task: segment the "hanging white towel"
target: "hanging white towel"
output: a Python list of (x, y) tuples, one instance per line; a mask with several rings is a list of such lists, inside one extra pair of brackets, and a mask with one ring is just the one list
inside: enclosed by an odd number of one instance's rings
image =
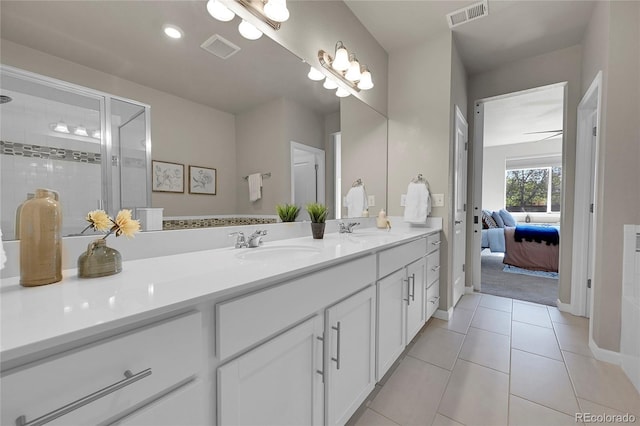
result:
[(6, 256), (2, 243), (2, 232), (0, 229), (0, 270), (3, 269), (4, 266), (7, 259)]
[(427, 187), (424, 183), (417, 183), (411, 182), (408, 186), (405, 202), (404, 221), (411, 223), (418, 223), (422, 224), (426, 223), (427, 217), (431, 211), (431, 201), (429, 191)]
[(249, 194), (249, 198), (251, 202), (255, 202), (261, 198), (262, 180), (262, 173), (256, 173), (248, 175)]
[(368, 209), (368, 204), (367, 195), (365, 190), (364, 185), (360, 185), (350, 188), (346, 196), (346, 201), (345, 205), (347, 209), (347, 218), (362, 217), (364, 211)]

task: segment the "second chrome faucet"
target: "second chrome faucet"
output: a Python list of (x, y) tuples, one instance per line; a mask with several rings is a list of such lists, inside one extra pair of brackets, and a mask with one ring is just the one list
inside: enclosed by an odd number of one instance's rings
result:
[(267, 230), (257, 230), (247, 237), (245, 237), (244, 233), (239, 231), (230, 233), (229, 236), (237, 236), (235, 248), (252, 248), (259, 247), (262, 242), (262, 237), (267, 235)]
[(359, 222), (351, 222), (349, 223), (339, 222), (339, 233), (352, 233), (355, 226), (359, 225)]

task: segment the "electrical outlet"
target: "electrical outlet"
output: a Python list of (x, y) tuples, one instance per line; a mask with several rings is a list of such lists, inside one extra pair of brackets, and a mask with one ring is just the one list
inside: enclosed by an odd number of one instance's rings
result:
[(373, 195), (368, 195), (368, 206), (371, 207), (375, 206), (375, 196)]
[(433, 194), (432, 196), (433, 202), (433, 206), (436, 207), (444, 207), (444, 194)]
[(401, 194), (400, 205), (402, 207), (406, 206), (406, 194)]

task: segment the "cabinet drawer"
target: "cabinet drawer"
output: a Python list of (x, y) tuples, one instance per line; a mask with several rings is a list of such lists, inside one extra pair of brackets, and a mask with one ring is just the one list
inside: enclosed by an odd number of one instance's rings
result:
[[(199, 372), (203, 355), (201, 334), (202, 322), (200, 313), (194, 313), (125, 334), (72, 351), (61, 354), (29, 367), (10, 372), (3, 376), (2, 424), (16, 424), (17, 417), (24, 416), (27, 422), (54, 412), (60, 414), (59, 408), (71, 404), (69, 412), (58, 417), (50, 424), (98, 424), (112, 418), (127, 409), (151, 398), (182, 382), (189, 380)], [(98, 398), (85, 398), (97, 392)]]
[(432, 283), (439, 278), (440, 268), (440, 252), (441, 251), (437, 250), (427, 256), (427, 284), (428, 286)]
[(216, 348), (218, 357), (222, 360), (265, 339), (290, 326), (298, 321), (375, 282), (375, 255), (370, 255), (365, 257), (277, 285), (264, 290), (224, 302), (216, 305)]
[(429, 253), (433, 251), (438, 249), (440, 247), (441, 241), (440, 232), (437, 232), (428, 236), (427, 237), (427, 252)]
[(432, 284), (427, 288), (426, 305), (425, 312), (426, 310), (426, 319), (429, 319), (437, 309), (439, 305), (439, 280)]
[(379, 252), (379, 266), (378, 277), (381, 278), (386, 276), (425, 255), (426, 251), (426, 238), (422, 238), (399, 246)]

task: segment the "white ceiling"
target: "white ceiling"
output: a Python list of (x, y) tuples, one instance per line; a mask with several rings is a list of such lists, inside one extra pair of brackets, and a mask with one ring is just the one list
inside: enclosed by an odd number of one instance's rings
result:
[(563, 128), (563, 107), (564, 87), (559, 84), (552, 87), (499, 98), (494, 100), (489, 100), (484, 103), (484, 132), (483, 143), (485, 147), (537, 141), (548, 138), (558, 139), (561, 145), (562, 138), (560, 132)]

